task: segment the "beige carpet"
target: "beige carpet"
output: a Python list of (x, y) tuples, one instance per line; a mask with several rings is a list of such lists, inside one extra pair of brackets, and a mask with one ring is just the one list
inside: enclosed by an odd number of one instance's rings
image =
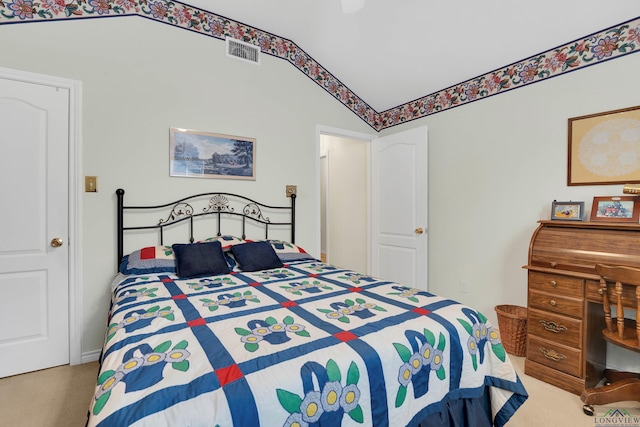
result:
[(87, 420), (87, 412), (97, 379), (98, 363), (94, 362), (75, 366), (61, 366), (25, 374), (0, 379), (0, 426), (25, 427), (83, 427)]
[[(0, 379), (0, 425), (16, 427), (81, 427), (85, 425), (87, 412), (94, 389), (99, 364), (95, 362), (76, 366), (63, 366), (21, 375)], [(508, 423), (507, 427), (535, 427), (540, 426), (557, 427), (599, 427), (595, 418), (584, 415), (579, 397), (523, 374), (524, 358), (510, 356), (528, 392), (530, 397)], [(620, 405), (608, 405), (613, 407), (629, 409), (632, 413), (640, 415), (640, 403), (627, 402)], [(596, 407), (596, 416), (604, 413), (605, 407)]]
[(583, 404), (578, 396), (531, 377), (524, 374), (524, 357), (509, 356), (529, 394), (529, 398), (514, 415), (507, 424), (508, 427), (548, 426), (553, 427), (597, 427), (605, 425), (598, 420), (598, 415), (602, 415), (610, 408), (626, 409), (633, 414), (640, 415), (640, 402), (623, 402), (616, 404), (595, 407), (595, 417), (586, 416), (582, 411)]

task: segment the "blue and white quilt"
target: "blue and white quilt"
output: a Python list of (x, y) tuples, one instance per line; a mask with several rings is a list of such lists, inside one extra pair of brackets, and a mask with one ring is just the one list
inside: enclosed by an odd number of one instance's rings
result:
[(283, 268), (254, 272), (234, 272), (227, 275), (184, 280), (171, 273), (125, 276), (114, 290), (96, 390), (90, 409), (89, 426), (309, 426), (415, 426), (442, 407), (440, 401), (481, 397), (489, 385), (494, 425), (503, 425), (528, 396), (511, 364), (495, 330), (481, 313), (446, 298), (335, 267), (314, 259), (286, 263)]

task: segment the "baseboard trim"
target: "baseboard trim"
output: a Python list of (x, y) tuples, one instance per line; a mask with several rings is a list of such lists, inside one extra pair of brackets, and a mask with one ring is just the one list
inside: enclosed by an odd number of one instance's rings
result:
[(81, 362), (82, 364), (87, 363), (98, 361), (100, 356), (101, 350), (94, 350), (87, 352), (83, 352), (81, 356)]

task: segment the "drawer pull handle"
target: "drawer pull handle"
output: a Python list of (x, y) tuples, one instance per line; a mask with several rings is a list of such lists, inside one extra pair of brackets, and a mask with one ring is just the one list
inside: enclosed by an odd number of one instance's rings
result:
[(566, 331), (567, 327), (558, 324), (552, 321), (549, 321), (541, 320), (540, 323), (543, 327), (546, 330), (555, 333), (561, 333)]
[(551, 268), (555, 268), (557, 267), (557, 263), (555, 262), (550, 262), (550, 264)]
[(549, 303), (550, 305), (555, 307), (557, 304), (555, 300), (550, 300)]
[(564, 360), (562, 359), (566, 359), (566, 356), (562, 354), (558, 353), (554, 350), (552, 349), (548, 350), (544, 348), (540, 348), (541, 353), (548, 359), (558, 362)]
[(552, 287), (556, 287), (557, 285), (557, 281), (553, 280), (552, 281), (551, 279), (550, 284)]
[(598, 292), (598, 294), (602, 296), (605, 293), (604, 288), (599, 288), (597, 292)]

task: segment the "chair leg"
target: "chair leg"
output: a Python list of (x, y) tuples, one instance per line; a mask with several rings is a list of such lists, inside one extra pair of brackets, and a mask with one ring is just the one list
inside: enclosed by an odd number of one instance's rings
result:
[(640, 393), (640, 379), (636, 377), (637, 378), (627, 378), (605, 386), (601, 387), (586, 389), (582, 392), (581, 397), (582, 402), (586, 405), (601, 405), (623, 401), (639, 401)]

